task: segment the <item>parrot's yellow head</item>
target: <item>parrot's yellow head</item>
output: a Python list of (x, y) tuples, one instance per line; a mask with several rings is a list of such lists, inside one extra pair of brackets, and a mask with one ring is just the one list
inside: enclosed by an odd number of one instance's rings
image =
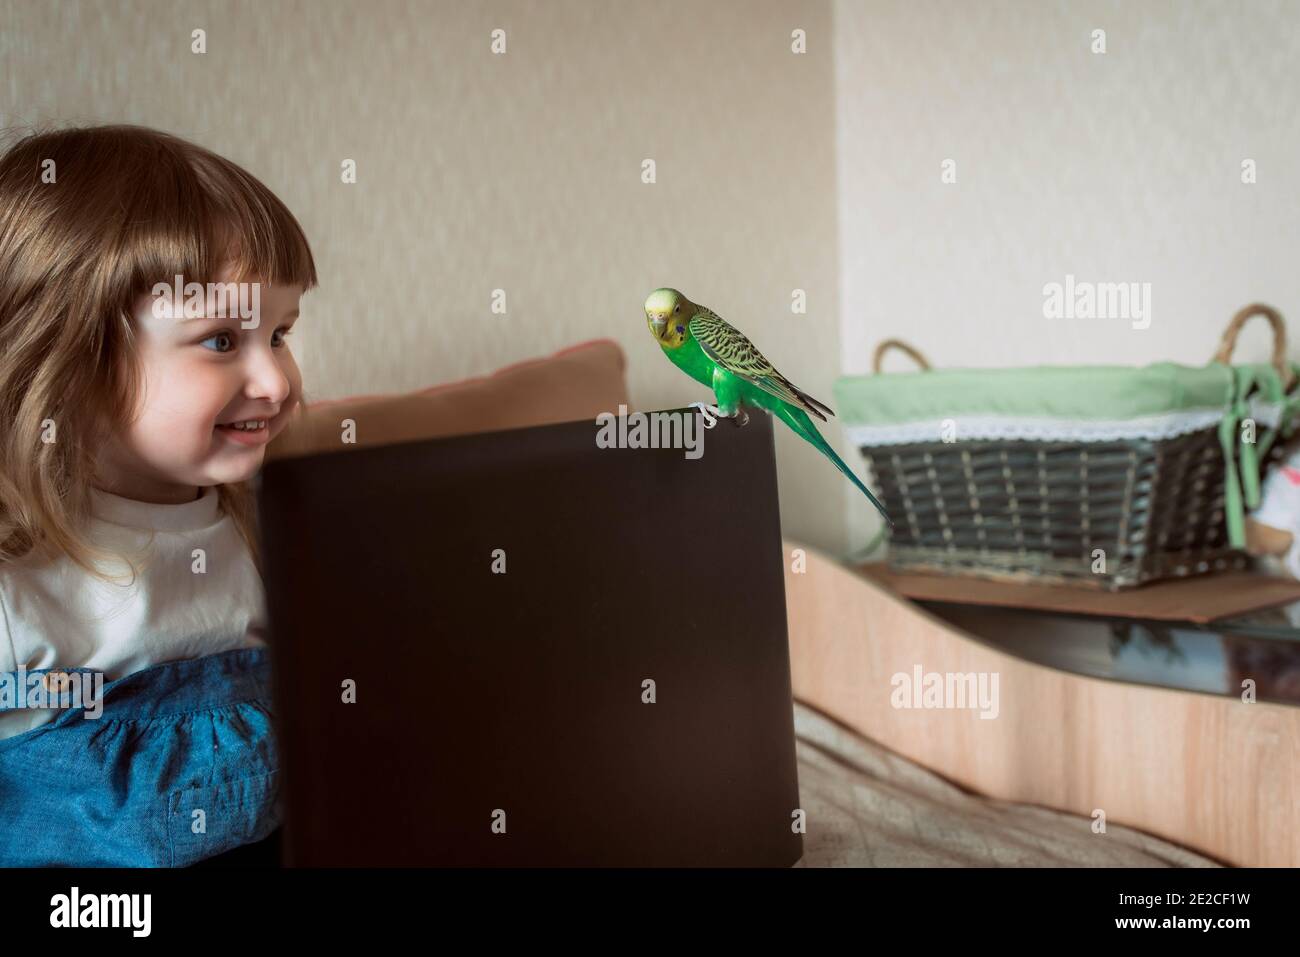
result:
[(671, 288), (659, 288), (650, 294), (645, 302), (645, 310), (648, 326), (658, 342), (665, 348), (676, 349), (686, 340), (688, 333), (687, 325), (695, 310), (692, 303), (680, 292)]

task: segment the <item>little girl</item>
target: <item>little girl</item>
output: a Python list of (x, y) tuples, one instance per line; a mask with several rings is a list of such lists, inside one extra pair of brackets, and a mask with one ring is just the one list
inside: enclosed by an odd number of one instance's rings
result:
[[(129, 125), (30, 133), (0, 155), (0, 866), (184, 866), (269, 836), (279, 824), (277, 752), (272, 724), (264, 600), (257, 556), (256, 508), (248, 481), (261, 467), (267, 443), (283, 430), (302, 401), (300, 373), (284, 339), (298, 317), (300, 296), (318, 282), (309, 245), (294, 216), (260, 181), (224, 158), (168, 134)], [(70, 708), (57, 694), (71, 679), (86, 689), (101, 681), (100, 701)], [(202, 298), (179, 301), (170, 290), (203, 289)], [(37, 683), (54, 694), (43, 701), (30, 693)]]

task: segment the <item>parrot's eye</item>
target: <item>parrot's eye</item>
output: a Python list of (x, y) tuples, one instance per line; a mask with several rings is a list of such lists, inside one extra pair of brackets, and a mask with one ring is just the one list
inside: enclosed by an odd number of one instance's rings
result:
[(680, 325), (676, 327), (676, 332), (680, 334), (680, 333), (684, 333), (684, 327)]
[(680, 304), (679, 304), (675, 306), (674, 313), (680, 312)]

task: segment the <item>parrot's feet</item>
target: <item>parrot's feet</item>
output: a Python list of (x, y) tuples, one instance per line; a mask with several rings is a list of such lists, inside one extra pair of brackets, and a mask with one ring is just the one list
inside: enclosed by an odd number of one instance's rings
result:
[(701, 402), (691, 402), (688, 407), (697, 409), (703, 417), (705, 428), (712, 428), (716, 421), (716, 417), (717, 409), (707, 403)]
[(729, 419), (738, 427), (743, 427), (749, 422), (749, 416), (743, 407), (738, 407), (736, 411)]

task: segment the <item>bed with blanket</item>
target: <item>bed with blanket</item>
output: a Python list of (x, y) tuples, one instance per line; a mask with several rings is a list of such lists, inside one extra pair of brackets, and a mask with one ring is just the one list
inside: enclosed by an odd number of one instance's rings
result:
[(794, 708), (800, 798), (808, 823), (800, 867), (979, 867), (1000, 866), (1045, 867), (1065, 866), (1218, 867), (1215, 861), (1180, 846), (1124, 826), (1109, 824), (1104, 834), (1094, 833), (1092, 819), (1051, 809), (989, 799), (966, 791), (931, 771), (883, 747), (801, 701)]

